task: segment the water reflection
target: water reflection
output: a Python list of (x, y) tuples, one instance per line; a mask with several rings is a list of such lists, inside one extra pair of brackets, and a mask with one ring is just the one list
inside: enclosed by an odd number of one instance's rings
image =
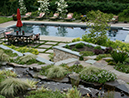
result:
[(118, 31), (118, 29), (111, 29), (110, 31), (109, 29), (108, 36), (111, 37), (116, 37), (116, 35)]
[(62, 37), (66, 36), (67, 32), (68, 33), (66, 29), (66, 27), (61, 27), (61, 26), (57, 28), (57, 30), (56, 35), (59, 36), (64, 36)]
[(41, 35), (49, 35), (49, 32), (47, 31), (48, 27), (46, 26), (39, 26), (39, 29), (41, 33)]

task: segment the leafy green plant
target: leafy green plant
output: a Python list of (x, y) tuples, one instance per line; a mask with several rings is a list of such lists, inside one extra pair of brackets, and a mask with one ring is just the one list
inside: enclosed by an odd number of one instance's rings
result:
[(95, 54), (91, 51), (82, 51), (79, 53), (83, 56), (93, 56)]
[(0, 70), (0, 75), (5, 75), (7, 77), (17, 77), (17, 75), (14, 71), (8, 70)]
[(81, 98), (81, 94), (79, 90), (75, 87), (71, 89), (68, 89), (67, 95), (66, 93), (67, 98)]
[(29, 48), (25, 46), (26, 47), (18, 47), (18, 48), (13, 45), (9, 46), (7, 46), (13, 49), (22, 53), (29, 52), (33, 54), (38, 55), (39, 54), (38, 50), (30, 47)]
[(66, 69), (60, 66), (54, 66), (50, 68), (49, 67), (47, 77), (50, 78), (63, 78), (65, 74), (66, 70)]
[(70, 49), (70, 46), (68, 45), (66, 45), (65, 48)]
[(13, 53), (12, 50), (6, 49), (8, 50), (3, 50), (4, 52), (5, 53), (11, 57), (12, 57), (18, 56), (17, 53)]
[(41, 88), (41, 89), (34, 91), (29, 92), (27, 96), (25, 97), (28, 98), (66, 98), (66, 95), (65, 94), (61, 94), (60, 91), (57, 90), (55, 91), (48, 90), (44, 88)]
[(110, 57), (112, 56), (109, 54), (100, 54), (94, 59), (96, 60), (98, 60), (96, 61), (103, 59), (101, 58)]
[(51, 61), (55, 61), (53, 60), (54, 58), (54, 53), (50, 53), (48, 57), (49, 57)]
[(13, 78), (9, 78), (1, 82), (0, 89), (0, 93), (5, 96), (6, 96), (10, 97), (8, 96), (13, 97), (16, 95), (25, 91), (25, 89), (26, 91), (28, 87), (31, 87), (25, 82), (20, 80), (20, 79)]
[(117, 70), (121, 71), (122, 72), (129, 73), (129, 66), (123, 63), (118, 62), (115, 66), (114, 68)]
[(0, 94), (0, 98), (7, 98), (5, 97), (1, 95)]
[(94, 47), (92, 45), (88, 44), (86, 44), (86, 47)]
[(84, 47), (84, 43), (78, 43), (74, 46), (77, 48), (83, 48)]
[[(106, 42), (108, 38), (106, 34), (108, 29), (110, 29), (106, 27), (109, 27), (109, 24), (107, 23), (109, 19), (109, 15), (98, 10), (99, 11), (93, 11), (93, 10), (89, 12), (89, 15), (93, 17), (89, 17), (90, 21), (86, 23), (88, 24), (87, 25), (91, 27), (89, 31), (92, 33), (87, 34), (88, 38), (92, 38), (92, 40), (90, 40), (96, 44), (102, 45), (100, 44), (105, 43), (106, 43)], [(95, 24), (92, 24), (93, 23)]]
[(81, 37), (79, 37), (74, 39), (73, 38), (72, 42), (81, 41), (83, 40), (79, 38)]
[(79, 51), (75, 48), (73, 48), (72, 51)]
[(102, 49), (101, 46), (97, 46), (95, 47), (94, 48), (94, 49), (98, 49), (101, 50)]
[(116, 79), (116, 75), (113, 73), (106, 70), (101, 69), (94, 67), (87, 67), (79, 73), (81, 79), (88, 82), (104, 83), (108, 81), (114, 81)]
[(40, 70), (40, 74), (43, 75), (47, 76), (48, 72), (48, 69), (54, 66), (55, 65), (49, 65), (42, 67), (42, 69)]
[(121, 62), (122, 64), (123, 60), (124, 62), (127, 57), (128, 59), (128, 54), (125, 52), (121, 51), (117, 52), (118, 51), (113, 51), (111, 54), (111, 55), (113, 59), (116, 63)]

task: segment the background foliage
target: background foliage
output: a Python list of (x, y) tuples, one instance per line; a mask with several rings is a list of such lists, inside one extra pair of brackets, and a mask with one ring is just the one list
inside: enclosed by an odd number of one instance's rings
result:
[[(90, 11), (93, 10), (95, 10), (93, 11), (99, 10), (103, 12), (117, 14), (121, 12), (129, 6), (129, 1), (127, 0), (107, 0), (109, 1), (105, 0), (101, 1), (103, 0), (64, 0), (67, 1), (68, 6), (67, 8), (68, 12), (75, 12), (85, 14)], [(17, 9), (19, 6), (18, 0), (1, 0), (0, 3), (0, 15), (12, 15), (12, 14), (17, 12)], [(24, 0), (24, 3), (26, 7), (28, 12), (32, 12), (38, 10), (39, 4), (37, 1), (38, 0)], [(56, 3), (54, 2), (58, 0), (50, 0), (50, 5), (49, 7), (50, 11), (55, 12), (57, 7)]]

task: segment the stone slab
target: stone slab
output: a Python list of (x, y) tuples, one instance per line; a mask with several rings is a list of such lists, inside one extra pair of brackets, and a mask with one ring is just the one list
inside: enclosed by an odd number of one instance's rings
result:
[(53, 45), (42, 45), (38, 47), (46, 48), (49, 48)]
[(40, 52), (42, 52), (46, 50), (47, 49), (41, 49), (35, 48)]
[(58, 43), (56, 42), (47, 42), (44, 44), (50, 44), (54, 45)]
[(58, 65), (56, 66), (63, 64), (67, 64), (78, 61), (78, 59), (72, 58), (68, 58), (70, 59), (63, 60), (55, 63), (55, 65)]
[(50, 49), (47, 51), (45, 52), (53, 53), (53, 51), (54, 50)]
[(89, 60), (85, 61), (86, 63), (93, 64), (97, 61), (95, 60)]

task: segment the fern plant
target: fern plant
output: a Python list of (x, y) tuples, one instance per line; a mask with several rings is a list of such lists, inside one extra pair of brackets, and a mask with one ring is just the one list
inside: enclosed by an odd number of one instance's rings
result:
[(27, 91), (27, 88), (31, 87), (25, 82), (20, 80), (20, 79), (13, 78), (9, 78), (1, 82), (0, 87), (0, 94), (5, 95), (3, 96), (13, 97), (18, 94), (24, 92), (26, 89)]
[(47, 77), (50, 78), (63, 78), (65, 74), (66, 70), (66, 69), (60, 66), (54, 66), (50, 68), (49, 67)]

